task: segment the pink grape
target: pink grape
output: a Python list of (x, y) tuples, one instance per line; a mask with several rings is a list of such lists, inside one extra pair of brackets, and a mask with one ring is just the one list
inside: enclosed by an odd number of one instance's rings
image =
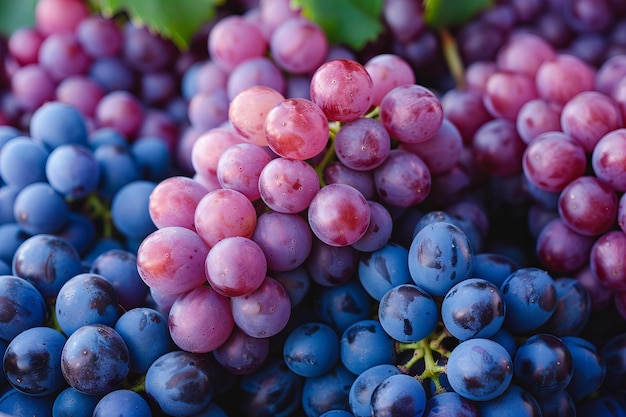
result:
[(284, 70), (293, 74), (306, 74), (314, 72), (324, 61), (326, 57), (328, 49), (328, 42), (325, 33), (319, 25), (308, 19), (301, 17), (296, 17), (287, 20), (278, 26), (273, 32), (271, 36), (269, 45), (272, 56), (276, 63)]
[(374, 170), (374, 182), (378, 196), (385, 202), (392, 205), (400, 207), (409, 207), (420, 203), (425, 200), (431, 189), (431, 175), (425, 162), (415, 154), (401, 149), (395, 149), (390, 151), (389, 156), (383, 164)]
[(360, 192), (353, 187), (343, 184), (332, 184), (322, 187), (311, 202), (308, 212), (308, 219), (312, 232), (324, 243), (334, 246), (347, 246), (356, 242), (366, 233), (370, 220), (370, 210), (367, 201)]
[(618, 54), (607, 59), (599, 68), (596, 74), (595, 81), (595, 90), (599, 92), (610, 96), (614, 94), (614, 89), (619, 82), (626, 76), (626, 56), (622, 54)]
[(593, 90), (595, 82), (595, 71), (590, 66), (580, 59), (572, 55), (560, 53), (552, 60), (544, 62), (538, 69), (535, 80), (537, 91), (540, 97), (560, 104), (564, 104), (576, 95), (584, 91)]
[(500, 49), (496, 58), (496, 64), (500, 70), (522, 73), (530, 77), (534, 78), (539, 67), (546, 61), (553, 60), (556, 56), (555, 50), (551, 44), (543, 38), (535, 34), (523, 32), (512, 36)]
[(586, 266), (581, 269), (575, 274), (575, 278), (582, 284), (590, 295), (592, 307), (592, 311), (598, 311), (604, 309), (610, 303), (614, 293), (612, 289), (602, 284), (594, 275), (591, 270), (591, 268), (588, 263)]
[(561, 112), (562, 106), (545, 100), (540, 98), (536, 98), (525, 103), (519, 110), (516, 120), (516, 125), (520, 138), (527, 144), (542, 133), (561, 130)]
[(244, 142), (243, 138), (235, 132), (220, 128), (214, 128), (200, 135), (193, 144), (191, 151), (191, 164), (196, 174), (210, 180), (217, 177), (217, 166), (222, 153), (231, 146), (237, 144)]
[(349, 168), (339, 161), (335, 161), (326, 166), (323, 173), (323, 179), (326, 184), (339, 183), (350, 185), (360, 191), (367, 200), (373, 199), (376, 195), (376, 191), (372, 171), (359, 171)]
[(538, 235), (536, 242), (536, 252), (539, 259), (548, 270), (555, 273), (571, 273), (575, 272), (588, 263), (590, 252), (595, 241), (595, 237), (582, 235), (573, 230), (558, 217), (548, 222), (543, 228)]
[(261, 198), (268, 207), (275, 211), (285, 213), (298, 213), (304, 211), (309, 205), (311, 201), (320, 189), (319, 179), (313, 167), (304, 161), (279, 157), (270, 161), (262, 170), (259, 177), (258, 186)]
[(590, 268), (593, 275), (601, 285), (609, 288), (615, 291), (622, 291), (626, 290), (626, 271), (623, 266), (623, 261), (626, 257), (626, 233), (620, 230), (613, 230), (607, 232), (599, 237), (593, 246), (590, 255)]
[(389, 153), (391, 145), (391, 140), (383, 125), (378, 121), (371, 118), (363, 117), (344, 123), (335, 137), (335, 152), (339, 160), (345, 165), (350, 168), (361, 171), (369, 171), (381, 165), (387, 157)]
[(364, 235), (359, 240), (352, 244), (352, 247), (362, 252), (373, 252), (381, 248), (387, 244), (391, 238), (393, 229), (393, 220), (388, 210), (381, 204), (375, 201), (368, 201), (368, 205), (370, 210), (370, 221), (367, 229)]
[(441, 102), (445, 117), (454, 124), (459, 131), (465, 144), (470, 144), (476, 131), (484, 124), (493, 118), (485, 108), (481, 94), (475, 91), (469, 90), (449, 89), (441, 98)]
[(195, 226), (198, 234), (206, 244), (207, 246), (212, 247), (219, 241), (225, 238), (234, 236), (251, 237), (256, 225), (256, 211), (251, 201), (243, 194), (237, 191), (228, 189), (217, 189), (206, 194), (199, 202), (196, 208), (194, 219)]
[(207, 280), (218, 293), (228, 297), (234, 297), (247, 294), (257, 289), (265, 278), (267, 271), (267, 263), (264, 253), (259, 245), (249, 238), (235, 236), (226, 238), (218, 242), (210, 249), (206, 259), (205, 267)]
[(235, 96), (229, 105), (229, 119), (234, 128), (240, 135), (247, 142), (263, 146), (267, 145), (264, 129), (264, 125), (267, 114), (273, 107), (285, 98), (281, 93), (270, 87), (259, 85), (246, 89)]
[(207, 189), (198, 182), (190, 178), (183, 176), (174, 176), (165, 179), (157, 184), (151, 193), (149, 199), (149, 213), (150, 217), (157, 228), (161, 228), (171, 226), (178, 226), (187, 228), (195, 232), (194, 215), (198, 203), (207, 193)]
[(608, 133), (599, 140), (592, 152), (592, 165), (595, 175), (599, 178), (605, 181), (617, 191), (622, 192), (626, 191), (626, 128), (620, 128)]
[(396, 87), (385, 95), (380, 105), (380, 119), (391, 136), (401, 142), (414, 143), (426, 141), (435, 135), (441, 126), (443, 119), (443, 108), (438, 98), (430, 90), (420, 85), (414, 84)]
[(260, 175), (263, 169), (271, 160), (269, 154), (260, 146), (250, 143), (242, 143), (233, 145), (225, 150), (220, 157), (217, 167), (217, 176), (222, 188), (233, 189), (242, 193), (252, 201), (258, 200), (260, 196), (259, 188), (258, 184)]
[(327, 119), (320, 107), (311, 100), (300, 98), (284, 99), (268, 112), (265, 122), (264, 128), (268, 146), (277, 154), (286, 158), (304, 160), (314, 157), (324, 150), (328, 142), (329, 128)]
[(357, 61), (345, 59), (337, 59), (326, 62), (317, 68), (312, 77), (310, 91), (312, 101), (318, 105), (329, 120), (343, 122), (348, 122), (363, 116), (370, 108), (372, 104), (374, 91), (373, 82), (367, 70)]
[(231, 15), (219, 20), (212, 29), (208, 38), (208, 50), (211, 58), (226, 71), (231, 71), (239, 64), (248, 59), (263, 56), (267, 49), (267, 44), (260, 29), (253, 23), (238, 15)]
[(379, 106), (384, 96), (394, 88), (403, 85), (416, 84), (415, 74), (409, 63), (403, 57), (393, 54), (381, 54), (371, 57), (364, 65), (373, 82), (373, 93), (372, 106)]
[(615, 223), (618, 205), (618, 198), (616, 192), (604, 181), (594, 176), (581, 176), (568, 184), (561, 192), (558, 202), (558, 208), (560, 216), (567, 225), (578, 233), (589, 236), (599, 235), (608, 231)]
[(235, 324), (245, 333), (250, 336), (258, 338), (267, 338), (276, 335), (286, 326), (291, 314), (291, 304), (289, 295), (283, 286), (276, 280), (270, 277), (266, 277), (260, 287), (251, 293), (243, 296), (235, 297), (231, 298), (231, 309)]
[(153, 232), (142, 241), (137, 251), (137, 267), (139, 275), (148, 286), (161, 292), (170, 293), (180, 293), (188, 291), (200, 285), (205, 282), (204, 263), (209, 250), (197, 233), (184, 227), (172, 226), (162, 228)]
[(179, 348), (185, 351), (197, 353), (207, 353), (216, 349), (226, 341), (234, 328), (234, 322), (228, 298), (218, 293), (209, 286), (200, 286), (179, 296), (172, 305), (169, 312), (168, 323), (172, 339)]
[(504, 118), (510, 120), (515, 121), (522, 106), (529, 101), (537, 98), (537, 93), (534, 80), (531, 76), (521, 73), (498, 71), (490, 76), (485, 87), (484, 100), (485, 107), (492, 116), (496, 118)]
[(471, 148), (478, 166), (484, 172), (493, 176), (503, 176), (512, 175), (522, 170), (522, 158), (526, 145), (519, 136), (516, 129), (515, 123), (507, 119), (499, 118), (490, 121), (485, 124), (476, 132)]

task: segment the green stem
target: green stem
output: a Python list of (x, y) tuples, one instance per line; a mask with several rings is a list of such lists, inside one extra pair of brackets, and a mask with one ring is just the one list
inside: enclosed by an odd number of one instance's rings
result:
[(323, 159), (315, 168), (317, 174), (322, 187), (326, 184), (323, 178), (323, 174), (325, 169), (336, 157), (335, 153), (334, 142), (336, 135), (339, 131), (341, 127), (339, 122), (334, 122), (329, 124), (329, 144)]
[(408, 373), (413, 366), (420, 360), (424, 358), (425, 352), (423, 349), (419, 348), (413, 351), (413, 354), (411, 358), (404, 364), (398, 365), (398, 369), (402, 372), (404, 373)]
[(101, 219), (103, 226), (103, 237), (113, 237), (113, 226), (111, 214), (110, 210), (100, 199), (94, 192), (87, 197), (86, 204), (90, 216), (95, 219)]
[(374, 119), (379, 117), (380, 113), (380, 108), (381, 107), (377, 106), (367, 114), (363, 117), (372, 118)]
[(447, 29), (443, 28), (439, 32), (441, 37), (443, 53), (449, 69), (458, 89), (465, 89), (465, 84), (464, 67), (460, 53), (456, 41)]

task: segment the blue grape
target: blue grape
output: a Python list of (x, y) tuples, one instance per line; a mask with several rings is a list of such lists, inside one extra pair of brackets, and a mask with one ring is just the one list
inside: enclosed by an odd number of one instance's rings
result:
[(454, 392), (444, 392), (439, 394), (435, 395), (428, 399), (424, 410), (423, 417), (479, 417), (478, 407), (476, 406), (474, 402), (462, 397)]
[(505, 280), (500, 288), (504, 298), (507, 310), (504, 323), (504, 327), (515, 333), (524, 333), (538, 328), (549, 320), (556, 307), (557, 299), (553, 278), (545, 271), (534, 267), (524, 267), (515, 271)]
[(55, 395), (33, 396), (25, 394), (13, 388), (9, 390), (0, 396), (0, 416), (21, 417), (44, 416), (48, 416), (52, 415), (52, 409), (55, 398)]
[(52, 411), (53, 417), (92, 417), (93, 411), (101, 396), (84, 394), (72, 387), (67, 387), (58, 394), (54, 401)]
[(488, 252), (481, 253), (477, 253), (474, 257), (473, 270), (473, 276), (476, 277), (485, 279), (491, 282), (500, 288), (505, 279), (511, 274), (520, 268), (519, 264), (512, 258), (504, 254)]
[(302, 407), (307, 417), (317, 417), (325, 411), (337, 409), (344, 410), (349, 410), (349, 390), (357, 376), (346, 369), (343, 365), (339, 364), (335, 368), (323, 375), (317, 377), (305, 378), (301, 398)]
[(320, 414), (320, 416), (318, 417), (354, 417), (354, 415), (348, 411), (344, 410), (330, 410)]
[(416, 285), (410, 284), (403, 284), (390, 289), (381, 299), (378, 309), (379, 320), (384, 330), (395, 340), (406, 343), (416, 342), (426, 337), (435, 330), (439, 317), (438, 308), (433, 297)]
[(46, 299), (55, 299), (63, 285), (72, 277), (82, 272), (82, 266), (80, 256), (74, 248), (64, 239), (54, 235), (44, 234), (37, 234), (25, 240), (16, 250), (12, 263), (12, 273), (25, 279), (34, 285)]
[(517, 350), (517, 342), (514, 335), (509, 331), (502, 327), (494, 334), (488, 338), (498, 343), (504, 347), (512, 358), (513, 358)]
[(563, 341), (559, 338), (549, 334), (542, 333), (531, 336), (519, 346), (513, 359), (514, 367), (514, 374), (520, 382), (518, 383), (533, 395), (545, 397), (553, 395), (564, 389), (569, 383), (573, 374), (573, 366), (572, 355)]
[(94, 130), (89, 134), (88, 139), (88, 143), (89, 147), (93, 150), (97, 149), (101, 145), (106, 144), (124, 147), (127, 147), (128, 145), (127, 139), (116, 129), (111, 127), (101, 127)]
[(314, 309), (316, 314), (320, 321), (330, 326), (340, 335), (351, 325), (370, 316), (371, 306), (371, 299), (360, 284), (353, 279), (343, 284), (332, 287), (321, 287), (314, 298)]
[(393, 375), (401, 374), (401, 371), (395, 366), (391, 364), (382, 364), (371, 367), (359, 374), (351, 386), (349, 393), (349, 402), (350, 408), (355, 417), (371, 417), (372, 414), (371, 401), (372, 394), (375, 388), (384, 380)]
[(568, 348), (572, 357), (573, 365), (573, 375), (566, 389), (575, 401), (579, 401), (595, 392), (600, 388), (605, 380), (607, 370), (604, 357), (600, 355), (595, 345), (588, 341), (576, 336), (566, 336), (561, 339)]
[[(0, 392), (4, 392), (6, 390), (10, 388), (8, 381), (4, 372), (0, 372)], [(5, 352), (8, 346), (9, 342), (9, 341), (1, 339), (0, 340), (0, 358), (3, 358)]]
[(134, 181), (124, 185), (119, 189), (113, 198), (111, 208), (111, 216), (114, 224), (119, 232), (129, 239), (144, 239), (147, 235), (156, 230), (156, 228), (149, 214), (149, 198), (156, 185), (153, 181)]
[(593, 398), (578, 405), (577, 410), (577, 415), (583, 416), (606, 417), (626, 417), (626, 404), (621, 396), (601, 396), (599, 397)]
[(576, 404), (566, 390), (563, 390), (551, 396), (545, 397), (535, 397), (541, 410), (541, 417), (567, 417), (576, 415)]
[(32, 235), (39, 234), (53, 234), (59, 231), (63, 227), (69, 216), (69, 208), (67, 203), (64, 198), (51, 187), (48, 183), (42, 182), (35, 182), (24, 187), (16, 197), (13, 208), (16, 221), (25, 232)]
[(42, 145), (37, 143), (28, 137), (21, 136), (11, 140), (2, 147), (2, 152), (0, 152), (0, 176), (5, 184), (21, 189), (27, 185), (37, 182), (45, 182), (46, 178), (45, 169), (48, 152)]
[(510, 384), (513, 376), (513, 363), (506, 349), (492, 340), (480, 338), (474, 338), (462, 342), (452, 351), (448, 360), (446, 371), (448, 381), (456, 393), (467, 399), (478, 401), (486, 401), (495, 398), (504, 392)]
[(6, 262), (5, 261), (0, 259), (0, 275), (8, 275), (12, 274), (12, 269), (10, 265)]
[(60, 289), (57, 296), (55, 306), (56, 318), (60, 328), (66, 335), (70, 335), (81, 327), (90, 324), (103, 324), (113, 327), (120, 314), (118, 296), (112, 284), (102, 276), (92, 273), (81, 273), (69, 279)]
[(483, 237), (475, 223), (468, 218), (464, 218), (459, 216), (453, 215), (446, 211), (440, 210), (426, 212), (416, 224), (414, 230), (413, 237), (426, 226), (439, 222), (452, 224), (460, 228), (468, 238), (472, 248), (475, 252), (479, 252), (483, 245)]
[(16, 219), (14, 213), (14, 203), (18, 195), (21, 190), (21, 188), (13, 186), (3, 185), (0, 188), (0, 224), (16, 222)]
[(31, 135), (33, 139), (43, 144), (50, 149), (52, 149), (64, 144), (72, 144), (87, 145), (88, 130), (86, 121), (82, 114), (73, 106), (57, 101), (53, 101), (45, 104), (38, 108), (33, 114), (30, 120), (29, 129)]
[(228, 417), (228, 415), (224, 409), (212, 401), (206, 408), (199, 412), (189, 417)]
[(64, 226), (55, 234), (64, 239), (73, 246), (80, 255), (85, 255), (95, 242), (97, 238), (97, 233), (96, 226), (92, 220), (87, 215), (77, 212), (69, 212), (68, 218)]
[(102, 276), (113, 285), (118, 295), (119, 303), (124, 309), (128, 310), (142, 306), (149, 291), (149, 287), (142, 280), (137, 270), (137, 259), (135, 253), (121, 249), (111, 249), (101, 254), (92, 261), (90, 268), (90, 272)]
[(239, 398), (243, 415), (259, 417), (290, 417), (299, 406), (301, 397), (304, 378), (292, 372), (287, 366), (282, 359), (273, 358), (267, 360), (258, 370), (241, 378), (239, 382), (240, 394)]
[(151, 417), (152, 413), (146, 400), (140, 395), (133, 391), (125, 389), (120, 389), (111, 392), (103, 396), (97, 404), (93, 412), (93, 417), (107, 417), (115, 415), (117, 417)]
[(52, 187), (54, 189), (62, 195), (71, 198), (79, 199), (85, 197), (91, 193), (97, 188), (100, 174), (99, 165), (94, 156), (93, 152), (85, 145), (68, 144), (56, 147), (50, 154), (47, 159), (45, 166), (45, 172), (47, 180)]
[(444, 296), (453, 285), (471, 276), (473, 268), (473, 250), (467, 235), (458, 227), (448, 222), (436, 222), (426, 226), (417, 233), (409, 249), (408, 265), (411, 276), (415, 284), (419, 286), (433, 296)]
[(177, 350), (166, 353), (154, 361), (146, 373), (145, 390), (149, 398), (166, 414), (183, 417), (192, 415), (207, 407), (213, 396), (217, 382), (215, 376), (214, 365), (205, 357), (199, 354)]
[(478, 404), (481, 417), (542, 417), (540, 406), (534, 396), (529, 393), (518, 385), (512, 384), (500, 395), (494, 399), (479, 402)]
[(626, 333), (621, 333), (611, 337), (601, 346), (599, 354), (604, 358), (606, 366), (606, 374), (604, 384), (613, 390), (622, 393), (626, 392)]
[(44, 299), (40, 292), (31, 283), (24, 279), (13, 275), (2, 275), (0, 278), (0, 338), (11, 341), (18, 334), (27, 329), (44, 325), (47, 317), (47, 307)]
[(97, 257), (106, 252), (113, 249), (126, 250), (122, 243), (116, 238), (110, 237), (101, 236), (93, 245), (83, 257), (83, 262), (90, 268), (93, 262)]
[(353, 324), (344, 331), (340, 341), (340, 352), (341, 362), (348, 370), (357, 375), (374, 366), (382, 364), (394, 364), (396, 359), (395, 342), (384, 330), (379, 321), (375, 320), (362, 320)]
[(17, 223), (11, 222), (0, 224), (0, 259), (10, 265), (12, 264), (13, 258), (17, 249), (24, 241), (30, 237), (29, 235), (24, 232)]
[(542, 332), (549, 333), (559, 337), (568, 336), (574, 336), (580, 333), (587, 324), (591, 314), (591, 298), (589, 293), (580, 281), (574, 278), (561, 277), (554, 280), (554, 285), (557, 299), (555, 310), (548, 320), (541, 328)]
[(312, 241), (312, 246), (309, 255), (303, 265), (306, 269), (312, 281), (323, 286), (336, 286), (344, 283), (350, 280), (357, 273), (360, 252), (350, 246), (343, 246), (341, 247), (328, 245), (320, 240), (314, 237)]
[(104, 144), (97, 147), (94, 152), (94, 157), (98, 161), (100, 169), (100, 179), (97, 191), (100, 196), (106, 200), (111, 200), (116, 193), (125, 185), (131, 182), (141, 180), (141, 175), (138, 165), (127, 147), (113, 144)]
[(408, 250), (399, 244), (391, 242), (376, 251), (362, 254), (359, 262), (358, 273), (359, 279), (363, 287), (372, 298), (379, 301), (386, 292), (395, 286), (412, 282), (408, 267)]
[(157, 182), (166, 178), (171, 172), (171, 155), (167, 143), (159, 137), (153, 136), (145, 136), (137, 139), (130, 147), (130, 151), (139, 168), (143, 179)]
[(144, 374), (155, 360), (173, 349), (173, 343), (170, 337), (167, 319), (164, 315), (153, 309), (146, 307), (138, 307), (127, 311), (121, 315), (115, 324), (114, 328), (123, 339), (128, 349), (130, 358), (130, 372), (138, 374)]
[(506, 308), (502, 296), (498, 287), (486, 280), (478, 278), (471, 278), (460, 282), (451, 288), (443, 299), (441, 310), (442, 320), (448, 331), (455, 337), (461, 340), (465, 340), (476, 337), (489, 338), (499, 330), (504, 321)]
[(69, 336), (62, 351), (61, 360), (63, 375), (70, 386), (85, 394), (92, 395), (103, 395), (116, 389), (129, 374), (129, 354), (127, 346), (121, 336), (111, 327), (101, 324), (83, 325)]
[(27, 395), (42, 396), (53, 394), (60, 390), (66, 384), (61, 371), (61, 353), (67, 338), (59, 332), (49, 327), (35, 327), (26, 330), (17, 335), (9, 344), (3, 358), (3, 368), (8, 381), (19, 391)]
[(22, 134), (20, 130), (15, 127), (7, 125), (4, 125), (0, 126), (0, 149), (9, 141), (14, 138), (19, 136)]
[(304, 324), (291, 331), (284, 343), (283, 350), (283, 357), (288, 367), (296, 374), (306, 377), (315, 377), (320, 376), (328, 372), (336, 366), (339, 360), (339, 338), (333, 329), (329, 326), (322, 323), (316, 323), (313, 322)]
[(421, 383), (412, 376), (404, 374), (390, 376), (381, 382), (374, 390), (372, 394), (371, 404), (372, 410), (372, 417), (382, 417), (386, 416), (403, 417), (422, 416), (426, 405), (426, 393)]

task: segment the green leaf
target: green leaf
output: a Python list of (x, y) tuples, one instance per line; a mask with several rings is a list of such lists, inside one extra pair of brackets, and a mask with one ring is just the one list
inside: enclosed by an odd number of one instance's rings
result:
[(426, 22), (430, 27), (438, 29), (445, 28), (449, 28), (467, 22), (479, 12), (493, 6), (495, 0), (424, 0), (424, 18)]
[(0, 33), (5, 36), (9, 36), (14, 31), (19, 28), (26, 27), (33, 27), (35, 23), (34, 14), (35, 7), (37, 0), (0, 0)]
[(368, 42), (376, 39), (383, 29), (381, 14), (384, 0), (291, 0), (292, 7), (302, 9), (303, 16), (318, 24), (324, 31), (330, 43), (343, 44), (357, 50), (362, 49)]
[(150, 30), (170, 39), (181, 49), (186, 49), (192, 36), (200, 29), (203, 24), (215, 17), (216, 8), (226, 0), (100, 0), (100, 8), (103, 15), (109, 17), (123, 11), (128, 13), (133, 22), (147, 26)]

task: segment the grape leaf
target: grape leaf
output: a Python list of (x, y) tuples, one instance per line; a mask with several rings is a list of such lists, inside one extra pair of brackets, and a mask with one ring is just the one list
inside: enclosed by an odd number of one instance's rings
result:
[(435, 29), (447, 28), (467, 22), (477, 13), (482, 10), (492, 7), (495, 0), (423, 0), (424, 8), (424, 18), (427, 24)]
[(9, 36), (14, 31), (19, 28), (26, 27), (32, 27), (35, 25), (34, 12), (37, 0), (22, 0), (18, 1), (12, 0), (0, 0), (0, 33), (5, 36)]
[(383, 29), (381, 14), (384, 0), (291, 0), (292, 7), (302, 9), (303, 16), (318, 24), (324, 31), (329, 42), (332, 43), (343, 44), (357, 50), (362, 49), (368, 42), (376, 39)]
[(202, 25), (214, 17), (217, 7), (226, 0), (99, 0), (99, 6), (104, 16), (111, 16), (124, 10), (128, 13), (133, 22), (147, 26), (151, 30), (173, 41), (180, 49), (186, 49), (192, 36), (200, 29)]

